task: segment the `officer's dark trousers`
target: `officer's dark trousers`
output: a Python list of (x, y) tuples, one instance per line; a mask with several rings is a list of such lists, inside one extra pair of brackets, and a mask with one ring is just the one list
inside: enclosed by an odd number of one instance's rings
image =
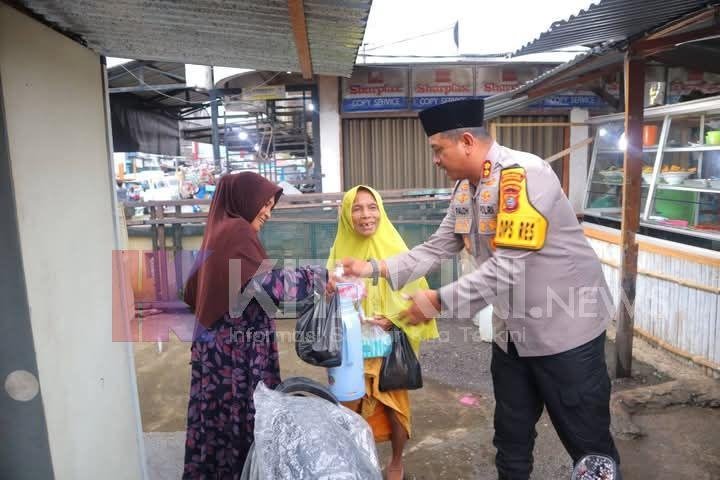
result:
[(528, 480), (533, 464), (533, 450), (536, 433), (535, 426), (545, 406), (558, 435), (575, 464), (585, 454), (604, 454), (614, 457), (619, 464), (619, 457), (609, 430), (610, 422), (609, 404), (610, 384), (604, 354), (605, 332), (595, 339), (574, 349), (556, 355), (537, 357), (519, 357), (515, 345), (509, 342), (507, 354), (494, 343), (491, 367), (496, 403), (494, 422), (494, 444), (497, 449), (496, 464), (500, 480)]

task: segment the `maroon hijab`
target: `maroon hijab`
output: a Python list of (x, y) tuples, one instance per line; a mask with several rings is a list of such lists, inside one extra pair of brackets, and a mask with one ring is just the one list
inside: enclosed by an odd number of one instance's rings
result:
[(218, 184), (211, 205), (201, 248), (194, 270), (185, 284), (184, 299), (194, 312), (199, 322), (205, 327), (209, 327), (229, 311), (229, 263), (231, 259), (239, 259), (241, 263), (241, 282), (244, 287), (267, 256), (251, 223), (257, 215), (264, 204), (274, 195), (276, 203), (282, 193), (282, 189), (260, 175), (250, 172), (223, 176)]

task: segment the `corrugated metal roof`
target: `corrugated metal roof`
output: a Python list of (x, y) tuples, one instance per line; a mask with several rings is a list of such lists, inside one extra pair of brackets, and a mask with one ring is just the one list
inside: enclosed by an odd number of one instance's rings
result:
[(624, 40), (654, 29), (691, 13), (699, 11), (711, 5), (719, 5), (720, 1), (713, 0), (602, 0), (597, 4), (591, 5), (587, 10), (583, 10), (567, 19), (553, 23), (547, 31), (512, 54), (516, 56), (549, 51), (561, 48), (583, 45), (592, 46)]
[[(527, 94), (532, 89), (548, 81), (560, 82), (566, 79), (579, 76), (589, 72), (605, 68), (610, 65), (622, 62), (625, 53), (615, 50), (609, 45), (605, 47), (598, 47), (587, 53), (579, 55), (572, 60), (556, 67), (530, 80), (514, 90), (489, 97), (485, 101), (485, 119), (487, 120), (519, 110), (526, 108), (531, 104), (542, 100), (544, 96), (530, 98)], [(552, 95), (558, 92), (549, 92), (546, 96)]]
[(530, 98), (526, 95), (521, 95), (520, 97), (514, 98), (510, 98), (506, 97), (501, 99), (494, 99), (498, 96), (489, 97), (494, 100), (487, 99), (485, 103), (484, 116), (484, 120), (488, 121), (498, 117), (522, 110), (524, 110), (539, 100), (536, 98)]
[[(137, 97), (159, 106), (172, 107), (182, 107), (192, 104), (198, 104), (208, 102), (208, 92), (185, 88), (184, 81), (179, 81), (185, 77), (185, 63), (162, 62), (134, 61), (108, 68), (108, 88), (129, 87), (140, 86), (139, 77), (148, 86), (148, 90), (131, 92)], [(167, 86), (175, 84), (179, 84), (177, 90), (153, 91), (150, 87), (161, 84)], [(140, 68), (144, 64), (147, 68), (142, 69), (142, 77)]]
[[(155, 0), (151, 2), (140, 0), (21, 0), (22, 4), (48, 21), (84, 39), (89, 47), (106, 56), (268, 70), (273, 71), (300, 71), (293, 33), (289, 17), (287, 0), (271, 0), (263, 2), (248, 0)], [(314, 73), (330, 75), (350, 76), (364, 32), (372, 0), (304, 0), (306, 23)]]
[(689, 69), (720, 74), (720, 40), (716, 39), (709, 39), (701, 42), (695, 42), (681, 45), (669, 50), (663, 51), (653, 56), (654, 59), (668, 65), (681, 65)]
[[(181, 63), (165, 62), (154, 61), (156, 62), (133, 61), (108, 68), (108, 77), (110, 87), (128, 87), (137, 85), (138, 81), (128, 71), (133, 72), (134, 75), (140, 75), (139, 68), (144, 65), (151, 68), (146, 68), (142, 70), (142, 77), (145, 83), (150, 85), (161, 84), (184, 83), (185, 71), (185, 64)], [(179, 81), (180, 77), (184, 81)]]

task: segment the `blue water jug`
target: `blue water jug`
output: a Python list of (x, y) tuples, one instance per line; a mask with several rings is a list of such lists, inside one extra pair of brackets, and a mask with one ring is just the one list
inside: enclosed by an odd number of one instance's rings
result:
[(337, 283), (337, 292), (343, 328), (342, 362), (340, 366), (328, 369), (328, 381), (330, 390), (338, 400), (343, 402), (357, 400), (363, 397), (365, 393), (364, 366), (362, 346), (362, 334), (360, 310), (355, 304), (359, 304), (360, 292), (358, 285), (351, 283)]

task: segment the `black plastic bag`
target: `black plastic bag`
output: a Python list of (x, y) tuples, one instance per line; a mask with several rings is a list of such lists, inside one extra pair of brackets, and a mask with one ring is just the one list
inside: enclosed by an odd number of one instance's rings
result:
[(343, 326), (338, 306), (337, 295), (332, 295), (329, 300), (322, 293), (314, 293), (314, 302), (305, 309), (296, 322), (295, 343), (296, 352), (299, 358), (309, 364), (326, 368), (340, 366), (342, 362), (342, 354)]
[(405, 333), (397, 327), (393, 327), (391, 332), (393, 339), (392, 351), (388, 356), (384, 357), (379, 380), (379, 390), (383, 392), (394, 390), (412, 390), (422, 388), (423, 384), (420, 364), (415, 354)]

